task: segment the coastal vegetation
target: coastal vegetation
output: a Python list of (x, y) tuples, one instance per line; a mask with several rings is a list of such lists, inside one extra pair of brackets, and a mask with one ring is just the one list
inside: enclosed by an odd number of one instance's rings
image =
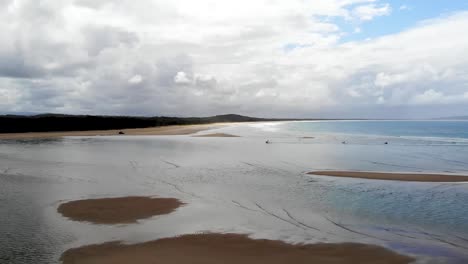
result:
[(212, 117), (168, 117), (162, 116), (146, 117), (124, 116), (108, 116), (84, 115), (40, 114), (42, 115), (25, 116), (15, 115), (8, 115), (0, 116), (0, 133), (46, 132), (72, 131), (107, 130), (118, 129), (143, 128), (176, 125), (187, 125), (216, 123), (237, 122), (276, 121), (281, 119), (273, 119), (257, 118), (232, 114), (211, 116)]

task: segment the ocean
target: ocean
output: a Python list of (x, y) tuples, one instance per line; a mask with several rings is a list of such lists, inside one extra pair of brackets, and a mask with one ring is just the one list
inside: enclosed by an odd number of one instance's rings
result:
[(331, 133), (357, 135), (371, 135), (380, 136), (436, 138), (451, 140), (464, 139), (468, 139), (468, 121), (363, 121), (359, 120), (357, 121), (328, 121), (306, 122), (292, 122), (283, 124), (283, 129), (307, 133), (307, 132), (320, 133)]

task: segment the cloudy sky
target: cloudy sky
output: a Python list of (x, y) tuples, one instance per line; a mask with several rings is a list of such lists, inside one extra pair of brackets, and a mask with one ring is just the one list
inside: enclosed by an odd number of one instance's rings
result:
[(378, 117), (417, 118), (468, 114), (468, 1), (456, 0), (209, 0), (0, 0), (0, 113), (14, 112), (96, 114), (203, 116), (216, 114), (231, 113), (270, 117)]

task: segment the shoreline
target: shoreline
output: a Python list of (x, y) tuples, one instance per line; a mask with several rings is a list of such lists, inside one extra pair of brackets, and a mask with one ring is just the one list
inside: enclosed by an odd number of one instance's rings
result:
[(208, 134), (196, 135), (192, 136), (195, 137), (229, 137), (227, 138), (232, 137), (240, 137), (240, 136), (224, 133), (213, 133), (212, 134)]
[(313, 263), (336, 264), (358, 263), (367, 264), (379, 263), (384, 264), (406, 264), (415, 260), (411, 257), (402, 255), (380, 246), (355, 243), (347, 243), (331, 244), (327, 243), (309, 244), (289, 244), (283, 241), (262, 239), (253, 239), (241, 234), (232, 234), (207, 233), (203, 234), (193, 234), (161, 239), (137, 244), (125, 244), (116, 241), (93, 245), (89, 245), (66, 250), (60, 258), (63, 264), (89, 264), (93, 263), (108, 264), (119, 264), (130, 263), (149, 264), (153, 263), (182, 264), (196, 263), (213, 264), (221, 263), (232, 264), (238, 264), (242, 263), (249, 264), (259, 263), (278, 264), (296, 263), (300, 264)]
[(365, 179), (380, 180), (404, 181), (415, 182), (468, 182), (468, 176), (464, 175), (439, 174), (419, 173), (392, 173), (378, 172), (356, 171), (314, 171), (306, 173), (309, 175), (326, 176), (336, 177)]
[[(213, 123), (211, 124), (181, 125), (160, 126), (156, 127), (123, 129), (103, 130), (74, 131), (52, 132), (37, 132), (15, 133), (8, 133), (0, 134), (0, 140), (37, 139), (57, 138), (71, 136), (107, 136), (116, 135), (121, 136), (130, 135), (188, 135), (203, 131), (222, 127), (232, 125), (237, 123)], [(125, 134), (119, 135), (119, 132), (123, 132)]]

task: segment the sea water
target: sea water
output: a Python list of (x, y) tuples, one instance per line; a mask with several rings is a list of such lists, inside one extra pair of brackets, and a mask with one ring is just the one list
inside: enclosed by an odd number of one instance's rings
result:
[(378, 121), (356, 120), (351, 120), (347, 121), (327, 121), (305, 122), (294, 122), (284, 123), (281, 128), (301, 132), (326, 133), (332, 133), (356, 135), (370, 135), (381, 136), (404, 137), (421, 137), (430, 138), (453, 139), (468, 139), (468, 121), (428, 121), (424, 120), (420, 121)]

